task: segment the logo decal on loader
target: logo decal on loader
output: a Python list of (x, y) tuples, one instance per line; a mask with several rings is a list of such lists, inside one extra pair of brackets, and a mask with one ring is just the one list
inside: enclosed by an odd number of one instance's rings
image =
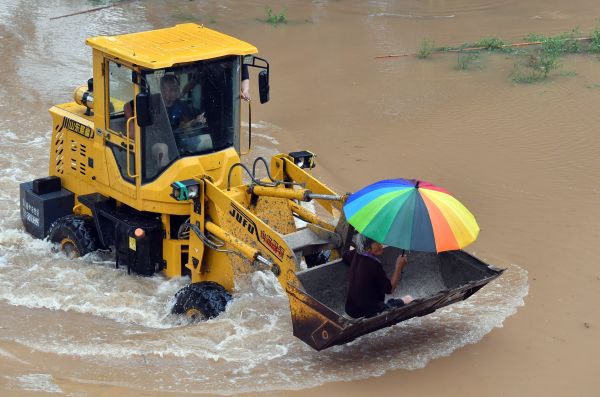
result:
[(64, 128), (83, 136), (89, 139), (93, 138), (94, 134), (93, 129), (69, 118), (65, 117), (63, 120), (62, 125), (59, 131), (60, 131)]
[(277, 241), (264, 231), (262, 230), (258, 234), (257, 228), (254, 222), (232, 203), (229, 213), (234, 219), (252, 235), (256, 236), (257, 240), (273, 254), (282, 261), (285, 251), (283, 246), (279, 245)]
[(259, 241), (281, 260), (283, 259), (284, 253), (284, 248), (280, 245), (270, 236), (268, 234), (261, 230), (260, 235)]
[(253, 221), (246, 216), (236, 207), (232, 204), (232, 208), (229, 213), (232, 217), (236, 219), (236, 221), (246, 229), (249, 233), (254, 235), (255, 233), (256, 227)]

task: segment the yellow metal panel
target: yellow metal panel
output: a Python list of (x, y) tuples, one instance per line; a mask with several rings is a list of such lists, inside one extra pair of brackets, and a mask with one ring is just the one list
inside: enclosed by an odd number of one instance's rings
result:
[(181, 276), (181, 258), (182, 246), (188, 244), (188, 240), (163, 239), (163, 258), (166, 262), (165, 275), (169, 278)]
[(136, 190), (135, 185), (132, 184), (123, 179), (113, 154), (110, 148), (106, 146), (104, 155), (105, 155), (107, 171), (109, 176), (110, 186), (107, 196), (116, 198), (116, 199), (129, 205), (135, 208), (136, 206)]
[[(191, 269), (193, 273), (203, 273), (207, 272), (207, 262), (204, 257), (205, 248), (204, 244), (196, 233), (190, 228), (189, 239), (189, 254), (187, 267)], [(189, 205), (190, 219), (189, 223), (199, 228), (201, 233), (205, 234), (205, 194), (204, 183), (200, 181), (197, 202), (192, 201)]]
[(191, 276), (192, 283), (204, 281), (214, 281), (221, 285), (228, 291), (233, 291), (235, 285), (234, 280), (234, 266), (236, 269), (235, 275), (243, 274), (242, 272), (238, 272), (236, 264), (239, 263), (245, 262), (245, 260), (234, 254), (219, 252), (208, 249), (204, 251), (203, 260), (203, 264), (206, 268), (205, 272), (198, 272), (192, 271)]
[(94, 175), (95, 171), (87, 160), (94, 155), (93, 149), (94, 129), (90, 119), (68, 111), (72, 104), (51, 107), (49, 111), (53, 120), (53, 135), (50, 150), (49, 175), (60, 176), (63, 187), (78, 195), (92, 193), (94, 189)]
[[(174, 200), (170, 195), (172, 191), (171, 184), (176, 181), (185, 180), (204, 175), (208, 175), (212, 178), (214, 183), (223, 189), (226, 189), (228, 172), (232, 165), (240, 161), (237, 153), (234, 148), (229, 148), (219, 152), (198, 156), (181, 158), (171, 165), (153, 182), (143, 185), (140, 190), (141, 206), (135, 208), (146, 211), (184, 215), (189, 213), (189, 206)], [(241, 168), (237, 167), (231, 174), (231, 185), (236, 186), (242, 183)]]
[(272, 197), (259, 197), (256, 204), (251, 210), (256, 216), (277, 232), (283, 235), (291, 233), (296, 231), (295, 222), (291, 211), (287, 199)]
[(229, 55), (249, 55), (257, 52), (256, 47), (250, 44), (232, 37), (193, 23), (187, 23), (168, 28), (113, 36), (101, 36), (90, 38), (85, 42), (93, 48), (145, 68), (158, 69), (172, 66), (176, 64), (216, 58)]

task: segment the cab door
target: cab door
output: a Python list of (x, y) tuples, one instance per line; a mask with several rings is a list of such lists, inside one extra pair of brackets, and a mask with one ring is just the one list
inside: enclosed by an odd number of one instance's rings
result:
[[(106, 81), (105, 90), (106, 96), (105, 105), (105, 147), (110, 188), (123, 194), (130, 199), (136, 200), (139, 195), (139, 161), (136, 155), (139, 151), (139, 127), (135, 124), (134, 113), (134, 99), (136, 91), (136, 86), (133, 82), (133, 69), (112, 59), (105, 59), (105, 69)], [(125, 197), (123, 201), (128, 201)]]

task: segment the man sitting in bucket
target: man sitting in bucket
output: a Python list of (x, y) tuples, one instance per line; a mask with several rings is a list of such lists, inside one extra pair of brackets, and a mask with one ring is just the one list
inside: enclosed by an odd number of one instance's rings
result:
[(356, 249), (344, 253), (344, 261), (350, 264), (350, 268), (347, 297), (345, 307), (346, 313), (354, 318), (365, 317), (372, 317), (385, 310), (395, 307), (400, 307), (412, 302), (413, 298), (409, 295), (404, 296), (400, 299), (391, 299), (385, 302), (385, 295), (393, 293), (399, 282), (402, 270), (407, 264), (407, 259), (403, 252), (396, 260), (394, 272), (390, 281), (387, 276), (378, 257), (383, 253), (383, 245), (363, 235), (357, 235)]

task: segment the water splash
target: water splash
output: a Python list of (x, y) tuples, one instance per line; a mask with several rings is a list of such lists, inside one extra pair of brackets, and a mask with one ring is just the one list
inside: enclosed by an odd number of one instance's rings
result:
[[(381, 375), (390, 370), (422, 368), (431, 360), (448, 355), (460, 347), (477, 342), (495, 327), (501, 327), (505, 318), (514, 313), (528, 291), (526, 271), (513, 264), (503, 275), (468, 300), (440, 310), (426, 317), (412, 319), (397, 325), (360, 338), (344, 346), (337, 346), (322, 352), (316, 352), (292, 336), (287, 298), (273, 274), (259, 272), (237, 279), (233, 302), (221, 316), (203, 323), (195, 324), (183, 323), (166, 315), (170, 304), (168, 295), (180, 285), (178, 281), (167, 281), (157, 277), (142, 279), (128, 276), (121, 271), (107, 268), (99, 269), (106, 276), (97, 283), (93, 281), (99, 274), (92, 270), (81, 272), (81, 266), (93, 268), (88, 258), (75, 263), (75, 273), (41, 283), (54, 292), (49, 295), (40, 294), (41, 285), (34, 285), (29, 296), (17, 302), (5, 294), (7, 289), (18, 289), (15, 285), (0, 287), (2, 297), (12, 303), (35, 302), (34, 307), (60, 308), (70, 321), (55, 313), (47, 316), (45, 324), (13, 336), (15, 341), (34, 350), (82, 359), (88, 364), (77, 376), (100, 382), (96, 374), (109, 367), (119, 372), (113, 378), (134, 388), (167, 390), (164, 385), (169, 385), (168, 390), (230, 394), (241, 392), (307, 388), (333, 381), (357, 379)], [(70, 290), (67, 280), (77, 274), (99, 298), (89, 303), (92, 294), (86, 293), (74, 302), (67, 299)], [(163, 375), (160, 379), (149, 380), (141, 374), (153, 367)], [(177, 376), (167, 374), (169, 368), (177, 369)], [(84, 336), (77, 331), (83, 325), (86, 329)], [(61, 273), (68, 272), (61, 264), (57, 264)], [(6, 279), (2, 275), (0, 282), (6, 286)]]

